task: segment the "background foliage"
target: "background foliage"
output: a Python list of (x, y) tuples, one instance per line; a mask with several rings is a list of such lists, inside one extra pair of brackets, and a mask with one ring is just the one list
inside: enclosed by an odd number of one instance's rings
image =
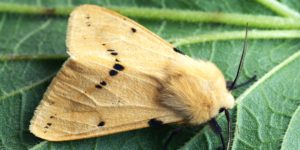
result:
[[(29, 123), (34, 111), (51, 80), (59, 69), (66, 58), (65, 36), (67, 21), (67, 15), (70, 9), (81, 4), (87, 3), (110, 7), (120, 11), (124, 8), (140, 8), (141, 14), (134, 12), (123, 12), (123, 14), (129, 16), (165, 39), (172, 42), (189, 55), (194, 58), (212, 61), (222, 70), (228, 80), (232, 80), (235, 75), (243, 44), (243, 36), (246, 23), (243, 19), (254, 17), (253, 23), (249, 22), (249, 47), (241, 77), (240, 82), (247, 80), (254, 75), (258, 75), (258, 81), (249, 88), (245, 87), (234, 92), (238, 102), (237, 107), (231, 112), (235, 121), (234, 129), (233, 149), (299, 149), (300, 145), (299, 125), (300, 79), (300, 55), (299, 51), (300, 45), (299, 19), (300, 3), (296, 0), (282, 0), (278, 3), (273, 0), (229, 0), (225, 1), (215, 0), (210, 1), (202, 0), (189, 1), (185, 0), (170, 1), (164, 0), (106, 0), (102, 1), (96, 0), (59, 0), (55, 1), (49, 0), (1, 0), (0, 5), (0, 149), (160, 149), (171, 130), (177, 126), (169, 125), (159, 128), (149, 128), (97, 138), (75, 141), (55, 143), (41, 140), (32, 135), (28, 130)], [(189, 127), (174, 138), (171, 144), (171, 149), (215, 149), (221, 145), (217, 136), (205, 125), (201, 130)], [(218, 12), (221, 18), (224, 13), (235, 14), (231, 16), (238, 21), (235, 23), (225, 21), (218, 23), (212, 19), (208, 21), (193, 21), (193, 16), (188, 15), (184, 19), (176, 18), (176, 12), (173, 19), (161, 19), (158, 14), (151, 19), (141, 12), (148, 8), (157, 8), (149, 11), (154, 13), (158, 10), (169, 10), (186, 13), (191, 11)], [(59, 15), (55, 13), (49, 16), (39, 12), (33, 14), (27, 13), (20, 8), (29, 6), (33, 10), (37, 8), (59, 8), (66, 11)], [(273, 27), (261, 25), (259, 19), (262, 15), (276, 16), (280, 19), (288, 18), (285, 22), (279, 22), (269, 19)], [(227, 128), (222, 114), (219, 119), (225, 134)], [(276, 24), (280, 29), (279, 23), (286, 25), (290, 30), (277, 30)], [(296, 26), (288, 27), (291, 22)], [(247, 13), (251, 16), (242, 16)], [(185, 40), (189, 42), (179, 43)]]

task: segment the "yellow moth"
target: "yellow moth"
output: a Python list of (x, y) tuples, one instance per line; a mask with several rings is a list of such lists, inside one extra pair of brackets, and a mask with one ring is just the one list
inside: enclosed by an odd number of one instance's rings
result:
[(220, 109), (231, 109), (234, 105), (234, 98), (227, 89), (224, 77), (220, 70), (213, 63), (202, 60), (195, 60), (178, 52), (176, 48), (134, 21), (117, 13), (98, 6), (84, 5), (75, 9), (70, 15), (67, 34), (67, 46), (70, 57), (66, 62), (53, 80), (36, 110), (34, 116), (31, 121), (30, 130), (35, 136), (51, 141), (63, 141), (95, 137), (131, 130), (148, 127), (153, 122), (157, 121), (164, 124), (171, 123), (184, 123), (195, 125), (204, 123), (212, 119), (218, 114)]

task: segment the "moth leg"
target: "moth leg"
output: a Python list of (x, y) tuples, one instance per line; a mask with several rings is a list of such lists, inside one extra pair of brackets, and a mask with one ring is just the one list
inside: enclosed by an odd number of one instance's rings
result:
[(233, 81), (226, 81), (226, 85), (228, 90), (233, 90), (241, 87), (249, 84), (249, 83), (257, 81), (257, 76), (255, 75), (253, 76), (249, 79), (246, 81), (235, 86), (231, 88), (231, 84), (232, 86)]
[(224, 139), (222, 133), (222, 129), (217, 122), (215, 118), (214, 118), (210, 120), (209, 123), (209, 124), (214, 132), (218, 135), (219, 135), (220, 139), (222, 143), (222, 150), (225, 150), (225, 144)]
[(182, 131), (183, 127), (181, 126), (179, 127), (178, 127), (172, 130), (171, 131), (167, 139), (164, 143), (163, 148), (163, 150), (167, 150), (168, 146), (170, 143), (173, 137), (178, 134), (178, 133)]

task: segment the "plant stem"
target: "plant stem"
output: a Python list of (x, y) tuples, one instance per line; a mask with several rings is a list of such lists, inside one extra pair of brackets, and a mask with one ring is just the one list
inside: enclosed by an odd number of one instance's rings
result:
[(281, 3), (275, 0), (255, 0), (260, 3), (266, 7), (270, 9), (276, 13), (282, 16), (287, 17), (292, 17), (299, 18), (300, 16), (300, 14), (296, 11)]
[[(175, 39), (171, 40), (174, 46), (180, 46), (189, 44), (193, 44), (206, 42), (210, 41), (229, 40), (235, 40), (244, 39), (245, 35), (245, 31), (228, 31), (230, 32), (216, 33), (212, 33), (199, 35), (181, 38), (179, 39)], [(285, 39), (296, 38), (300, 38), (300, 30), (251, 30), (253, 31), (249, 31), (248, 39)]]
[(43, 60), (64, 60), (68, 58), (68, 56), (67, 55), (59, 54), (44, 54), (40, 55), (4, 55), (0, 56), (0, 61), (19, 61), (34, 60), (38, 60), (36, 61)]
[(0, 2), (0, 12), (9, 13), (23, 14), (40, 15), (60, 15), (67, 16), (73, 9), (73, 7), (59, 7), (51, 8), (40, 6), (27, 5), (23, 4), (24, 5), (18, 4), (6, 3)]
[[(298, 19), (277, 17), (273, 16), (253, 15), (246, 14), (230, 13), (211, 12), (193, 11), (188, 10), (166, 9), (148, 8), (126, 7), (110, 7), (110, 8), (119, 12), (124, 15), (131, 17), (137, 18), (157, 20), (162, 20), (179, 21), (195, 23), (201, 22), (212, 23), (220, 23), (232, 25), (237, 25), (244, 26), (248, 23), (250, 27), (265, 28), (300, 29), (300, 20)], [(37, 6), (33, 6), (23, 5), (4, 3), (0, 3), (0, 12), (16, 13), (23, 14), (48, 15), (62, 15), (66, 16), (71, 12), (72, 8), (70, 7), (63, 7), (49, 8)]]

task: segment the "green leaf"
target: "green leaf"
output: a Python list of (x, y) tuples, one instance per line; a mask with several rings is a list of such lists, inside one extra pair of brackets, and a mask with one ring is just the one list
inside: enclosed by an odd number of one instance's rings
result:
[[(287, 132), (289, 123), (294, 123), (290, 121), (292, 116), (298, 113), (294, 113), (300, 104), (300, 79), (300, 57), (300, 51), (299, 51), (274, 68), (263, 77), (256, 83), (241, 95), (239, 99), (238, 99), (236, 128), (233, 145), (234, 149), (246, 148), (257, 149), (276, 149), (282, 144), (283, 136)], [(290, 140), (294, 143), (293, 139), (287, 139)], [(291, 131), (296, 133), (296, 130)], [(291, 147), (294, 149), (297, 147)]]
[(291, 119), (287, 129), (284, 137), (283, 140), (281, 148), (283, 150), (289, 150), (296, 149), (300, 147), (300, 143), (299, 138), (300, 140), (300, 133), (298, 125), (300, 124), (300, 108), (299, 105), (297, 109), (294, 113)]
[[(89, 3), (111, 8), (134, 19), (162, 37), (177, 46), (192, 57), (212, 61), (221, 69), (228, 80), (232, 80), (235, 75), (243, 45), (245, 26), (249, 22), (249, 47), (241, 77), (240, 82), (247, 80), (254, 75), (258, 75), (258, 81), (248, 89), (245, 87), (233, 92), (238, 99), (238, 105), (232, 112), (232, 117), (236, 124), (233, 145), (233, 149), (244, 149), (249, 148), (247, 143), (258, 148), (267, 148), (298, 149), (297, 126), (299, 111), (295, 111), (299, 106), (300, 90), (299, 77), (300, 71), (299, 66), (300, 30), (300, 22), (297, 16), (300, 6), (296, 0), (282, 1), (278, 4), (272, 0), (243, 1), (237, 0), (220, 1), (216, 0), (209, 1), (203, 0), (187, 1), (183, 0), (171, 1), (158, 0), (146, 1), (128, 0), (124, 1), (112, 0), (103, 1), (93, 0), (86, 1), (80, 0), (35, 1), (25, 0), (1, 0), (0, 5), (0, 125), (0, 149), (138, 149), (161, 149), (164, 142), (170, 131), (177, 127), (168, 125), (160, 128), (150, 128), (144, 129), (84, 140), (64, 142), (48, 142), (37, 138), (28, 131), (29, 122), (35, 109), (48, 85), (67, 57), (66, 53), (65, 36), (68, 14), (74, 7), (84, 3)], [(182, 147), (182, 149), (214, 149), (220, 146), (220, 139), (213, 133), (209, 127), (205, 126), (202, 130), (188, 128), (173, 138), (169, 149), (176, 149)], [(224, 116), (220, 115), (219, 120), (226, 135), (226, 124)]]

